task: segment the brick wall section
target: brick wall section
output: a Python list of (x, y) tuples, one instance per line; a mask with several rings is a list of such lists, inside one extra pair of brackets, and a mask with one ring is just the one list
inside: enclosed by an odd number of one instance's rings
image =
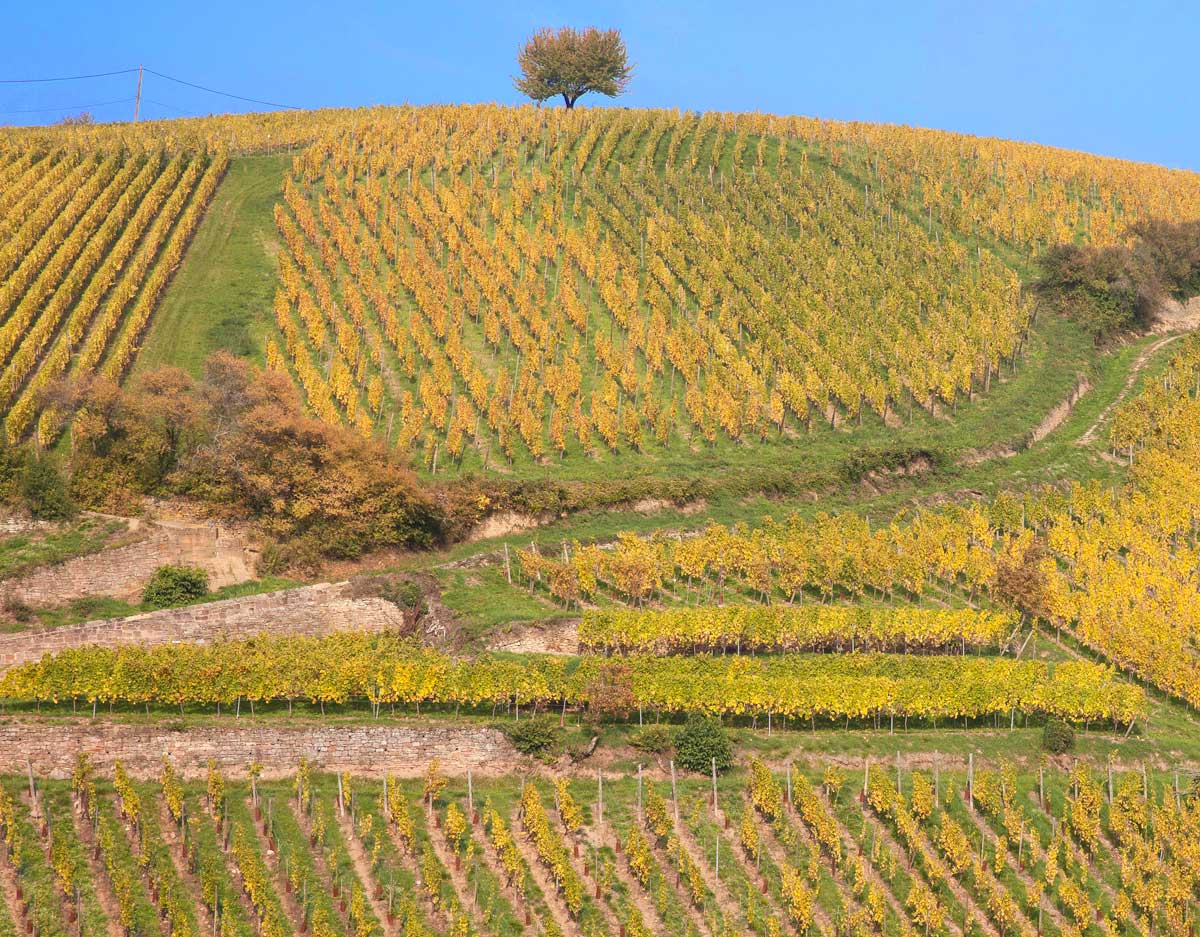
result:
[(138, 542), (36, 569), (20, 577), (0, 584), (0, 596), (16, 595), (31, 605), (57, 605), (82, 596), (99, 595), (136, 599), (156, 568), (168, 564), (197, 566), (208, 572), (210, 587), (215, 588), (244, 581), (252, 577), (250, 557), (239, 535), (230, 529), (204, 525), (152, 525), (149, 536)]
[(321, 635), (336, 631), (379, 631), (402, 626), (403, 614), (396, 605), (376, 597), (352, 598), (350, 582), (314, 585), (251, 596), (141, 614), (125, 618), (100, 620), (56, 629), (0, 634), (0, 672), (12, 665), (39, 659), (43, 654), (86, 645), (113, 647), (129, 644), (156, 644), (176, 642), (208, 642), (220, 637), (239, 639), (261, 633), (307, 635)]
[(377, 776), (386, 773), (411, 777), (423, 774), (431, 760), (437, 758), (443, 773), (461, 777), (468, 769), (481, 774), (501, 774), (520, 769), (525, 762), (498, 730), (477, 726), (303, 724), (299, 726), (264, 721), (236, 724), (231, 716), (228, 726), (199, 726), (173, 731), (165, 721), (150, 725), (123, 724), (89, 719), (50, 721), (14, 717), (0, 720), (0, 774), (26, 774), (30, 762), (37, 777), (69, 778), (78, 752), (86, 752), (101, 773), (110, 775), (116, 760), (138, 778), (158, 778), (163, 755), (168, 756), (183, 775), (198, 778), (206, 772), (210, 758), (225, 774), (244, 777), (247, 765), (256, 762), (264, 765), (264, 775), (275, 777), (293, 774), (302, 756), (314, 762), (319, 769)]

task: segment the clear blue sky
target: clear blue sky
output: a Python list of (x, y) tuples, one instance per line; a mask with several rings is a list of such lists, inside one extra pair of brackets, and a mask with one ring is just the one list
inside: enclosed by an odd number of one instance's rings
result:
[[(510, 80), (518, 42), (541, 25), (613, 26), (621, 29), (638, 68), (628, 106), (744, 110), (902, 123), (1028, 140), (1200, 170), (1200, 109), (1197, 105), (1197, 56), (1200, 52), (1200, 8), (1196, 0), (1133, 2), (1065, 0), (1058, 2), (846, 2), (605, 2), (585, 4), (492, 0), (362, 3), (285, 0), (120, 2), (116, 0), (24, 0), (11, 4), (0, 40), (0, 79), (33, 78), (111, 70), (141, 63), (162, 72), (238, 94), (307, 107), (412, 102), (517, 102)], [(0, 122), (31, 123), (57, 119), (64, 112), (12, 113), (62, 105), (96, 104), (133, 97), (133, 75), (46, 85), (0, 84)], [(146, 80), (144, 111), (148, 117), (249, 108), (150, 76)], [(98, 120), (127, 117), (133, 106), (127, 102), (91, 108)]]

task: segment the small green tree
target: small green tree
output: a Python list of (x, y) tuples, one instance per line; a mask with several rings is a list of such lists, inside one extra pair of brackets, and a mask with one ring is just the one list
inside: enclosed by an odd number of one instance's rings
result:
[(633, 67), (628, 61), (626, 48), (619, 31), (589, 27), (581, 31), (568, 27), (555, 30), (547, 28), (535, 33), (519, 51), (518, 60), (522, 75), (513, 79), (518, 91), (539, 102), (561, 95), (567, 109), (572, 109), (576, 101), (585, 93), (594, 92), (614, 97), (625, 92), (632, 77)]
[(733, 765), (733, 749), (729, 737), (715, 718), (710, 717), (692, 716), (675, 738), (676, 762), (686, 769), (699, 773), (709, 773), (715, 758), (717, 771), (725, 771)]
[(203, 597), (208, 591), (208, 577), (205, 571), (196, 567), (165, 565), (157, 568), (144, 588), (142, 597), (144, 605), (153, 608), (166, 608), (182, 605)]
[(19, 496), (35, 518), (49, 520), (61, 520), (74, 516), (76, 508), (68, 492), (66, 482), (55, 466), (46, 458), (31, 456), (27, 461), (21, 473), (19, 484)]
[(1051, 717), (1044, 726), (1042, 745), (1044, 750), (1050, 754), (1059, 755), (1066, 753), (1072, 749), (1075, 741), (1074, 730), (1071, 725), (1060, 719)]

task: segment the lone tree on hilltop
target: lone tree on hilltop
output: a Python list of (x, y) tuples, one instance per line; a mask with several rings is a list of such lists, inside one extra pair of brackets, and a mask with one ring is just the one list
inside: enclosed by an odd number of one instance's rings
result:
[(560, 94), (569, 110), (584, 93), (595, 92), (614, 97), (625, 92), (632, 76), (633, 66), (628, 60), (626, 47), (618, 30), (600, 30), (592, 26), (581, 31), (570, 27), (564, 27), (557, 30), (546, 28), (535, 33), (520, 50), (517, 60), (523, 75), (513, 79), (516, 89), (539, 103)]

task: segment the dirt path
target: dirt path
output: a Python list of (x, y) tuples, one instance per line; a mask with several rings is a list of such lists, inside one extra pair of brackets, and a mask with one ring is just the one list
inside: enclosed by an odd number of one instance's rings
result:
[[(1111, 907), (1115, 907), (1117, 903), (1117, 893), (1105, 878), (1100, 874), (1099, 869), (1092, 857), (1084, 853), (1070, 835), (1064, 837), (1071, 859), (1086, 869), (1090, 878), (1097, 883), (1108, 899)], [(1054, 823), (1058, 821), (1048, 809), (1042, 806), (1035, 792), (1030, 790), (1028, 797), (1035, 807)], [(1138, 925), (1134, 919), (1140, 933), (1144, 933)]]
[(828, 861), (830, 868), (830, 876), (845, 904), (848, 912), (865, 920), (870, 916), (856, 896), (844, 873), (844, 861), (840, 864), (833, 861), (832, 857), (823, 855), (820, 845), (809, 828), (800, 811), (794, 803), (785, 804), (785, 809), (793, 819), (792, 826), (813, 854)]
[(105, 916), (109, 937), (125, 937), (123, 928), (120, 923), (120, 907), (107, 872), (99, 856), (91, 822), (83, 812), (81, 804), (77, 801), (71, 816), (75, 827), (76, 835), (82, 846), (88, 863), (97, 898)]
[[(772, 861), (780, 871), (789, 866), (796, 867), (788, 859), (785, 848), (779, 841), (772, 826), (764, 821), (749, 803), (749, 799), (745, 798), (745, 808), (752, 811), (759, 834), (760, 849), (765, 849)], [(829, 935), (838, 933), (827, 910), (820, 902), (818, 889), (814, 887), (812, 909), (814, 921), (820, 933)]]
[[(613, 906), (611, 898), (611, 890), (607, 893), (601, 888), (598, 897), (595, 880), (589, 881), (588, 876), (584, 874), (586, 859), (576, 854), (577, 845), (581, 842), (570, 834), (563, 833), (565, 843), (568, 847), (568, 856), (572, 867), (579, 876), (584, 885), (585, 890), (589, 890), (594, 903), (603, 918), (611, 936), (616, 937), (621, 933), (622, 923), (616, 910)], [(613, 865), (619, 866), (620, 862)]]
[[(481, 822), (472, 827), (471, 833), (472, 839), (478, 841), (478, 854), (499, 885), (509, 898), (515, 914), (524, 930), (536, 932), (538, 928), (533, 919), (535, 907), (527, 896), (522, 896), (508, 878), (497, 857), (496, 849)], [(529, 918), (529, 923), (526, 923), (526, 914)]]
[(280, 863), (278, 854), (271, 848), (267, 838), (253, 816), (253, 806), (247, 806), (250, 813), (250, 826), (264, 863), (272, 879), (279, 902), (295, 933), (302, 933), (306, 927), (304, 911), (295, 895), (288, 886), (288, 879)]
[[(50, 835), (48, 831), (47, 818), (42, 811), (42, 802), (31, 800), (27, 790), (21, 794), (20, 800), (25, 805), (34, 828), (47, 868), (53, 870), (53, 864)], [(60, 919), (64, 924), (68, 933), (80, 932), (82, 928), (79, 924), (73, 926), (69, 924), (72, 907), (70, 902), (59, 887), (56, 879), (53, 891), (58, 899)]]
[[(705, 849), (688, 826), (686, 820), (674, 825), (674, 832), (678, 837), (683, 848), (687, 850), (698, 867), (707, 888), (713, 895), (718, 906), (726, 917), (734, 922), (745, 932), (749, 930), (744, 919), (743, 909), (740, 901), (731, 894), (727, 886), (714, 871)], [(722, 841), (726, 838), (721, 835), (721, 827), (725, 821), (724, 813), (718, 810), (715, 820), (717, 835)], [(726, 851), (730, 860), (737, 861), (726, 843)]]
[[(645, 890), (631, 872), (626, 855), (622, 854), (614, 864), (615, 873), (619, 881), (623, 884), (631, 902), (641, 916), (642, 920), (652, 933), (666, 934), (669, 930)], [(602, 834), (596, 826), (586, 826), (585, 831), (586, 844), (598, 851), (604, 844)]]
[[(385, 826), (389, 837), (403, 865), (417, 883), (419, 893), (416, 897), (422, 908), (422, 915), (429, 924), (440, 924), (443, 929), (449, 926), (449, 920), (446, 909), (435, 903), (424, 888), (419, 886), (424, 882), (418, 861), (397, 834), (393, 823), (387, 822)], [(414, 824), (418, 822), (418, 818), (414, 816)]]
[(490, 926), (485, 926), (478, 918), (478, 910), (474, 899), (475, 891), (470, 882), (467, 873), (461, 866), (461, 859), (450, 849), (444, 826), (439, 827), (435, 824), (426, 828), (431, 846), (440, 863), (446, 870), (453, 884), (456, 893), (464, 909), (470, 908), (470, 916), (473, 927), (483, 934), (492, 934), (494, 929)]
[(161, 796), (156, 796), (154, 800), (157, 807), (160, 834), (178, 877), (187, 890), (196, 908), (202, 914), (210, 911), (202, 898), (203, 891), (198, 878), (191, 870), (190, 863), (187, 861), (179, 828), (168, 810), (165, 799)]
[[(915, 881), (920, 881), (936, 894), (925, 872), (912, 861), (908, 853), (893, 836), (887, 825), (874, 814), (869, 807), (863, 807), (863, 816), (865, 824), (882, 844), (883, 848), (896, 856), (904, 857), (909, 876)], [(960, 896), (961, 887), (948, 873), (944, 878), (959, 904), (975, 917), (979, 916), (978, 910), (966, 895)], [(960, 921), (953, 920), (947, 912), (946, 929), (952, 933), (960, 935), (964, 932)], [(993, 928), (989, 933), (995, 933)], [(969, 899), (964, 902), (963, 897)]]
[(1142, 351), (1132, 364), (1123, 387), (1116, 397), (1103, 410), (1097, 418), (1079, 438), (1076, 442), (1077, 447), (1091, 444), (1097, 438), (1100, 428), (1106, 424), (1113, 412), (1126, 398), (1132, 390), (1138, 376), (1145, 368), (1151, 359), (1160, 349), (1182, 337), (1184, 333), (1177, 333), (1160, 338)]
[[(789, 917), (787, 912), (768, 888), (764, 892), (763, 887), (766, 883), (766, 875), (762, 871), (760, 866), (750, 871), (749, 859), (740, 848), (740, 843), (731, 843), (731, 853), (735, 855), (746, 871), (749, 881), (754, 883), (757, 876), (761, 898), (777, 917), (780, 922), (789, 922)], [(769, 846), (760, 835), (760, 857), (763, 850), (770, 852)], [(816, 905), (816, 896), (814, 893), (814, 911), (820, 910)], [(818, 932), (825, 933), (826, 929), (819, 925)], [(772, 853), (772, 857), (778, 868), (779, 862)]]
[(862, 852), (837, 814), (833, 806), (824, 795), (823, 790), (815, 789), (815, 793), (825, 810), (837, 827), (847, 861), (851, 861), (857, 855), (862, 861), (863, 869), (871, 886), (879, 891), (897, 919), (903, 924), (911, 924), (909, 917), (890, 887), (880, 874), (869, 857)]
[(680, 873), (672, 864), (664, 848), (647, 832), (645, 838), (665, 883), (674, 893), (681, 907), (685, 909), (697, 934), (713, 933), (710, 923), (701, 912), (682, 885)]
[[(3, 857), (0, 861), (0, 898), (6, 906), (12, 921), (19, 933), (24, 933), (22, 903), (18, 898), (17, 884), (18, 880), (15, 869), (9, 855), (8, 847), (0, 844), (0, 853)], [(110, 924), (109, 931), (110, 937), (121, 937), (120, 933), (114, 932)]]
[[(1029, 872), (1022, 868), (1015, 849), (1010, 843), (1006, 849), (1009, 864), (1028, 894), (1036, 890), (1036, 884)], [(967, 806), (965, 812), (977, 832), (986, 840), (990, 838), (994, 845), (997, 838), (995, 833), (976, 809)], [(1043, 900), (1042, 905), (1055, 927), (1061, 931), (1066, 923), (1060, 911), (1054, 902)], [(1030, 856), (1036, 861), (1037, 848), (1031, 843), (1029, 847)]]
[(508, 819), (513, 832), (513, 840), (522, 856), (533, 880), (541, 891), (555, 924), (563, 934), (581, 937), (581, 930), (577, 921), (572, 918), (561, 895), (529, 841), (520, 818), (518, 807)]
[(957, 459), (958, 465), (971, 466), (998, 459), (1011, 458), (1039, 443), (1061, 426), (1070, 416), (1078, 402), (1093, 388), (1087, 376), (1081, 376), (1067, 397), (1057, 403), (1023, 440), (1016, 443), (999, 443), (988, 446), (966, 450)]
[(338, 815), (336, 819), (347, 849), (347, 854), (351, 861), (352, 866), (364, 890), (364, 896), (387, 936), (400, 934), (399, 920), (395, 919), (389, 922), (387, 905), (383, 899), (377, 896), (376, 882), (372, 874), (370, 860), (362, 843), (358, 837), (351, 820), (347, 816)]

